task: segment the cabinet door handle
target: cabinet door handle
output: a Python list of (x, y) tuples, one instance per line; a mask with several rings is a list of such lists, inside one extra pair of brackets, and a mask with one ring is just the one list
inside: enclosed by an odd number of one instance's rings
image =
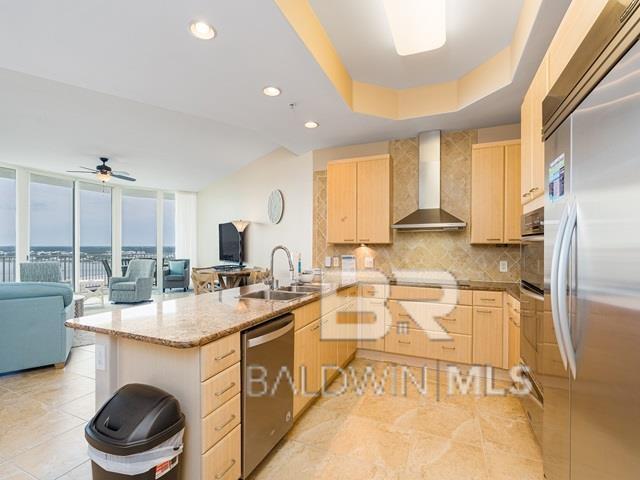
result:
[(442, 349), (445, 350), (456, 350), (456, 347), (454, 346), (452, 347), (442, 346)]
[(352, 242), (355, 240), (353, 239), (344, 239), (345, 242)]
[(531, 189), (529, 191), (530, 194), (539, 190), (539, 187), (535, 187)]
[(403, 344), (405, 344), (410, 345), (411, 343), (410, 341), (406, 341), (398, 340), (398, 343)]
[(494, 298), (480, 298), (481, 301), (495, 302), (497, 300)]
[(531, 193), (529, 192), (522, 194), (522, 197), (525, 198), (531, 195)]
[(477, 309), (476, 311), (479, 313), (488, 314), (490, 314), (493, 313), (489, 310), (483, 310)]
[(498, 242), (503, 240), (500, 238), (489, 238), (485, 240), (488, 241), (494, 241)]
[(218, 397), (224, 394), (230, 390), (236, 385), (235, 382), (231, 382), (231, 384), (227, 387), (224, 389), (220, 391), (215, 393), (215, 396)]
[(227, 421), (221, 425), (215, 427), (215, 431), (219, 431), (223, 430), (223, 429), (234, 421), (236, 417), (234, 414), (232, 414), (228, 421)]
[(367, 238), (368, 239), (361, 239), (358, 241), (363, 242), (368, 242), (371, 240)]
[(456, 318), (444, 317), (439, 317), (440, 320), (445, 321), (451, 321), (455, 322), (457, 320)]
[(215, 475), (215, 479), (218, 480), (222, 479), (231, 469), (235, 464), (237, 460), (233, 459), (231, 460), (231, 464), (222, 472)]
[(215, 361), (219, 361), (224, 359), (234, 354), (235, 353), (235, 349), (232, 349), (232, 350), (225, 354), (220, 356), (215, 357)]

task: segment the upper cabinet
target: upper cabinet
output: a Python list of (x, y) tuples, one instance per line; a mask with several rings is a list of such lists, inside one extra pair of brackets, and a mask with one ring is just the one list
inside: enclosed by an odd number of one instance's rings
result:
[(365, 243), (374, 244), (391, 243), (391, 207), (392, 163), (389, 155), (377, 155), (375, 156), (329, 162), (327, 169), (327, 230), (329, 243)]
[(521, 109), (521, 183), (520, 196), (522, 205), (526, 204), (544, 194), (544, 146), (542, 138), (542, 102), (548, 92), (548, 60), (546, 56), (536, 74), (525, 96)]
[(478, 244), (496, 244), (519, 243), (520, 239), (520, 219), (521, 215), (520, 190), (520, 141), (511, 141), (510, 142), (473, 145), (471, 170), (472, 174), (471, 193), (471, 243)]

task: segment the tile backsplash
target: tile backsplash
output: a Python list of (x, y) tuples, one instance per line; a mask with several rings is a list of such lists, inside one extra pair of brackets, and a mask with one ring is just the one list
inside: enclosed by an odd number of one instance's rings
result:
[[(518, 281), (520, 277), (520, 246), (482, 246), (469, 244), (470, 229), (452, 232), (393, 232), (393, 244), (367, 247), (327, 244), (326, 228), (327, 224), (326, 170), (314, 172), (313, 186), (314, 190), (313, 259), (314, 266), (323, 267), (325, 256), (356, 254), (359, 268), (364, 268), (364, 258), (373, 255), (376, 269), (389, 273), (395, 270), (408, 269), (447, 271), (460, 280), (497, 281)], [(441, 205), (443, 209), (468, 222), (470, 218), (471, 145), (477, 142), (477, 130), (442, 132), (441, 141)], [(390, 141), (390, 153), (393, 159), (393, 217), (394, 223), (418, 208), (418, 142), (417, 138)], [(505, 260), (508, 265), (508, 273), (499, 272), (499, 262)]]

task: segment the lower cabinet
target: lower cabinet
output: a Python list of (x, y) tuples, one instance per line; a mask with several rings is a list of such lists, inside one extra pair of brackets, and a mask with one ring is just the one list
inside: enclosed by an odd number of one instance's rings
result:
[(229, 480), (237, 480), (241, 475), (241, 426), (238, 425), (222, 440), (202, 456), (202, 478), (206, 479)]
[(294, 416), (303, 409), (312, 398), (311, 394), (317, 392), (320, 386), (319, 367), (320, 343), (320, 320), (318, 319), (294, 333), (294, 384), (296, 388), (296, 394), (294, 397)]
[(489, 365), (503, 369), (503, 336), (504, 329), (503, 312), (503, 308), (485, 307), (474, 307), (473, 312), (473, 357), (472, 359), (474, 364)]

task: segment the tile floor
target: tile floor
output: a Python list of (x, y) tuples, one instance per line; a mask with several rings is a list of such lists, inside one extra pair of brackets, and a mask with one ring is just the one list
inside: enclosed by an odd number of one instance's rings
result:
[[(411, 392), (405, 397), (376, 395), (369, 391), (361, 396), (350, 390), (341, 396), (329, 396), (318, 400), (304, 415), (253, 476), (252, 480), (290, 479), (393, 480), (427, 479), (432, 480), (542, 480), (541, 455), (517, 400), (513, 398), (442, 397), (436, 402), (436, 382), (431, 382), (426, 397)], [(0, 480), (78, 480), (91, 478), (83, 432), (84, 424), (94, 413), (94, 346), (73, 348), (65, 369), (44, 368), (0, 377)], [(372, 363), (378, 372), (387, 365), (357, 358), (351, 365), (358, 369)], [(330, 390), (334, 391), (341, 386), (335, 381)]]

